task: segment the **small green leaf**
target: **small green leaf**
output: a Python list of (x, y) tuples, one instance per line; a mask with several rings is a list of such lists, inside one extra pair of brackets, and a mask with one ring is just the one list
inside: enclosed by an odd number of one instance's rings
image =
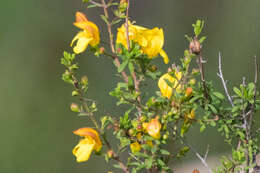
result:
[(118, 68), (118, 72), (121, 73), (127, 65), (129, 61), (128, 62), (127, 60), (123, 62)]
[(199, 41), (201, 43), (203, 43), (206, 39), (208, 37), (204, 36), (200, 38)]
[(134, 66), (132, 62), (129, 62), (128, 67), (131, 74), (134, 73)]
[(161, 154), (166, 155), (171, 155), (169, 154), (171, 153), (166, 150), (162, 149), (160, 150)]
[(185, 38), (190, 42), (194, 41), (193, 40), (192, 38), (187, 35), (185, 35)]
[(203, 132), (205, 130), (206, 126), (205, 124), (202, 124), (200, 128), (200, 132)]
[(100, 16), (105, 23), (108, 24), (109, 23), (107, 17), (103, 16), (105, 15), (100, 15)]
[(214, 121), (210, 121), (210, 125), (213, 127), (217, 126), (216, 125), (216, 122)]
[(213, 94), (217, 97), (222, 100), (225, 98), (221, 93), (217, 92), (213, 92)]
[(238, 96), (242, 97), (242, 94), (240, 90), (236, 87), (234, 87), (233, 90)]
[(209, 104), (208, 106), (209, 106), (213, 113), (217, 114), (218, 112), (216, 108), (212, 105)]

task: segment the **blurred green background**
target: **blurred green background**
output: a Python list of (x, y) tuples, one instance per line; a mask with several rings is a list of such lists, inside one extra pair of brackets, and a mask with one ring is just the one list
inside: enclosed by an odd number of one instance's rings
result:
[[(44, 0), (40, 1), (34, 0), (19, 1), (17, 0), (7, 1), (2, 0), (0, 4), (0, 50), (1, 54), (0, 73), (0, 126), (1, 136), (0, 173), (64, 173), (101, 172), (109, 171), (109, 167), (102, 158), (93, 155), (87, 163), (80, 164), (76, 163), (71, 151), (73, 147), (77, 142), (78, 138), (72, 134), (73, 130), (89, 124), (88, 120), (77, 116), (69, 110), (70, 102), (75, 101), (71, 96), (71, 87), (60, 80), (64, 69), (60, 62), (63, 50), (71, 51), (70, 42), (78, 30), (73, 25), (75, 11), (82, 11), (86, 13), (89, 19), (100, 26), (103, 37), (107, 36), (106, 29), (99, 18), (100, 10), (92, 9), (86, 9), (80, 0)], [(253, 56), (257, 55), (258, 62), (260, 58), (260, 15), (259, 11), (260, 1), (256, 0), (245, 1), (241, 0), (164, 0), (131, 0), (131, 7), (130, 16), (137, 24), (152, 28), (156, 26), (164, 28), (165, 44), (164, 48), (171, 58), (171, 63), (178, 62), (178, 57), (183, 56), (183, 50), (189, 46), (183, 35), (192, 33), (191, 25), (197, 19), (202, 19), (206, 21), (206, 26), (203, 34), (208, 36), (203, 48), (203, 53), (208, 62), (206, 66), (206, 78), (213, 80), (215, 85), (222, 91), (221, 83), (217, 77), (218, 52), (221, 51), (223, 56), (223, 71), (226, 79), (232, 84), (238, 85), (243, 75), (249, 80), (253, 80)], [(87, 53), (79, 56), (82, 72), (88, 76), (90, 82), (89, 97), (98, 100), (101, 111), (114, 113), (118, 111), (115, 105), (115, 99), (110, 97), (108, 93), (115, 85), (116, 78), (114, 74), (116, 71), (110, 59), (103, 57), (98, 59)], [(228, 151), (229, 147), (223, 144), (222, 139), (217, 133), (215, 129), (210, 129), (200, 135), (198, 128), (193, 128), (190, 138), (193, 144), (201, 151), (205, 151), (207, 143), (211, 145), (210, 154), (219, 153)], [(166, 70), (167, 66), (163, 64), (161, 59), (155, 59), (161, 67)]]

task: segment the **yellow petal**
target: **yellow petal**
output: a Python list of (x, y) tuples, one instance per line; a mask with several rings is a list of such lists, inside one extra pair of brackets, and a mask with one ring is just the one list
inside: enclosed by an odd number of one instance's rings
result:
[(169, 99), (171, 97), (172, 93), (172, 89), (167, 83), (165, 80), (168, 80), (170, 82), (174, 82), (174, 78), (170, 75), (167, 73), (162, 76), (160, 78), (158, 82), (158, 86), (160, 89), (163, 96), (168, 98)]
[(75, 14), (76, 18), (76, 22), (79, 22), (88, 21), (87, 17), (85, 16), (86, 15), (81, 12), (76, 12), (76, 16)]
[(95, 145), (95, 141), (93, 139), (89, 138), (85, 138), (81, 140), (80, 141), (74, 148), (72, 152), (76, 156), (77, 162), (83, 162), (88, 160), (93, 150)]
[(73, 46), (73, 44), (76, 40), (77, 41), (76, 45), (73, 49), (73, 51), (77, 54), (81, 53), (86, 50), (87, 47), (90, 42), (93, 38), (88, 38), (85, 32), (83, 31), (81, 32), (79, 32), (73, 39), (71, 43), (71, 46)]
[(168, 56), (167, 55), (163, 49), (162, 48), (160, 52), (159, 52), (163, 59), (165, 64), (168, 64), (169, 60)]
[(102, 143), (100, 139), (99, 135), (97, 131), (91, 128), (87, 127), (82, 127), (84, 128), (80, 128), (74, 131), (73, 133), (80, 136), (87, 138), (92, 138), (95, 142), (94, 150), (98, 152), (99, 151), (100, 151), (102, 147)]
[(132, 152), (132, 153), (139, 152), (141, 149), (141, 145), (137, 142), (132, 143), (130, 144), (130, 148)]
[(161, 124), (157, 118), (154, 118), (153, 120), (152, 118), (147, 127), (147, 131), (149, 135), (156, 139), (159, 139), (161, 135), (160, 136)]

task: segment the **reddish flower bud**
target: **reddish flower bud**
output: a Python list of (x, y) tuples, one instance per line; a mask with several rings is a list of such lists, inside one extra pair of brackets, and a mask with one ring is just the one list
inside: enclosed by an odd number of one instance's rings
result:
[(201, 46), (199, 41), (198, 41), (196, 37), (194, 40), (190, 42), (189, 48), (191, 53), (193, 53), (197, 55), (200, 54), (201, 50)]
[(194, 90), (190, 87), (187, 87), (185, 91), (185, 96), (188, 97), (192, 95), (193, 91)]

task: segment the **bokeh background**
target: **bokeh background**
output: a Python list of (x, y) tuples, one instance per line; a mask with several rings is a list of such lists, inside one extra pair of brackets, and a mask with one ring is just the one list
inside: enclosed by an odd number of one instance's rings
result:
[[(106, 29), (99, 16), (102, 11), (94, 9), (86, 9), (80, 0), (28, 0), (24, 1), (14, 0), (1, 0), (0, 5), (0, 60), (0, 133), (1, 137), (0, 172), (5, 173), (61, 173), (104, 172), (111, 169), (102, 158), (93, 155), (87, 163), (80, 164), (76, 163), (71, 151), (78, 139), (72, 134), (73, 130), (89, 124), (88, 120), (77, 116), (69, 110), (70, 102), (75, 101), (71, 96), (71, 87), (60, 80), (64, 69), (60, 62), (63, 50), (71, 51), (70, 42), (78, 30), (73, 25), (75, 11), (84, 11), (89, 18), (100, 26), (103, 36), (107, 36)], [(249, 80), (253, 80), (253, 56), (257, 55), (258, 62), (260, 58), (260, 15), (259, 10), (260, 0), (217, 0), (213, 1), (203, 0), (131, 0), (131, 7), (130, 16), (137, 24), (152, 28), (158, 26), (164, 28), (165, 40), (165, 50), (171, 58), (171, 63), (178, 62), (188, 44), (184, 37), (185, 34), (192, 34), (191, 24), (197, 19), (205, 19), (206, 25), (203, 34), (208, 36), (203, 48), (203, 52), (208, 62), (206, 66), (206, 78), (213, 80), (216, 87), (222, 90), (221, 84), (217, 76), (218, 51), (221, 51), (223, 56), (223, 72), (230, 85), (238, 85), (244, 75)], [(116, 70), (110, 59), (103, 57), (97, 58), (90, 54), (84, 53), (78, 57), (81, 64), (81, 72), (87, 75), (90, 82), (89, 97), (100, 101), (98, 105), (102, 112), (119, 112), (115, 104), (115, 99), (110, 97), (108, 93), (115, 85), (116, 78), (115, 74)], [(206, 146), (210, 143), (210, 155), (227, 152), (231, 148), (223, 143), (222, 137), (218, 135), (215, 129), (209, 129), (201, 134), (197, 128), (193, 127), (190, 137), (192, 144), (202, 152), (206, 150)], [(163, 64), (161, 58), (155, 60), (163, 70), (168, 68)], [(175, 161), (179, 164), (188, 165), (189, 161), (185, 160)], [(191, 160), (195, 159), (192, 154), (187, 157)]]

